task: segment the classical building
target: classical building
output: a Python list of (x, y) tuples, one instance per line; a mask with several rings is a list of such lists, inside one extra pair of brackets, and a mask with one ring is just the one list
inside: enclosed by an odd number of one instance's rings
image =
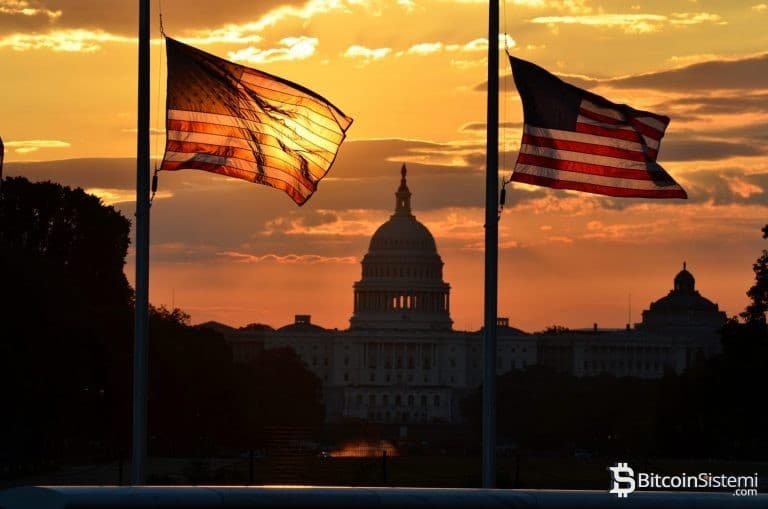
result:
[[(322, 381), (327, 421), (353, 419), (377, 422), (454, 422), (460, 418), (459, 403), (464, 396), (480, 386), (482, 378), (482, 331), (453, 331), (450, 313), (450, 285), (443, 280), (443, 264), (433, 235), (413, 214), (406, 169), (403, 164), (393, 215), (375, 231), (363, 260), (361, 279), (354, 283), (354, 307), (348, 330), (326, 329), (311, 323), (310, 315), (296, 315), (295, 323), (276, 329), (261, 325), (236, 329), (219, 324), (206, 323), (226, 336), (236, 361), (246, 362), (265, 348), (290, 347)], [(595, 376), (602, 373), (645, 378), (662, 377), (665, 371), (682, 372), (694, 361), (718, 352), (718, 330), (725, 321), (725, 314), (695, 290), (695, 281), (684, 265), (668, 295), (652, 303), (635, 329), (570, 331), (530, 334), (511, 327), (507, 318), (497, 319), (497, 374), (538, 364), (579, 376)]]
[(450, 286), (443, 281), (443, 264), (432, 235), (426, 227), (416, 219), (411, 210), (411, 194), (406, 181), (406, 168), (404, 164), (401, 169), (401, 183), (395, 194), (395, 211), (388, 221), (381, 225), (371, 238), (369, 249), (362, 261), (362, 279), (354, 284), (354, 313), (350, 321), (351, 330), (390, 329), (451, 331), (452, 322), (450, 315)]

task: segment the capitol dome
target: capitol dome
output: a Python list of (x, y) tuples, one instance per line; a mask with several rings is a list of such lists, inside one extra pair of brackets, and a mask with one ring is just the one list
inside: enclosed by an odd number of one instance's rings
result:
[(695, 291), (695, 279), (691, 273), (687, 269), (686, 263), (683, 261), (683, 269), (675, 276), (674, 281), (674, 290), (679, 292), (692, 293)]
[(726, 323), (726, 314), (719, 310), (719, 306), (701, 295), (695, 288), (695, 280), (684, 261), (682, 270), (675, 276), (673, 289), (665, 296), (651, 303), (648, 310), (643, 311), (641, 327), (647, 330), (654, 330), (687, 327), (703, 327), (717, 330)]
[(404, 164), (401, 169), (401, 183), (395, 194), (396, 200), (394, 213), (389, 220), (380, 226), (371, 238), (368, 251), (362, 262), (362, 279), (354, 284), (354, 313), (351, 319), (351, 327), (357, 329), (411, 329), (450, 330), (452, 323), (449, 313), (449, 300), (450, 286), (442, 280), (443, 263), (438, 253), (434, 238), (428, 229), (414, 217), (411, 211), (411, 194), (406, 181), (407, 170)]

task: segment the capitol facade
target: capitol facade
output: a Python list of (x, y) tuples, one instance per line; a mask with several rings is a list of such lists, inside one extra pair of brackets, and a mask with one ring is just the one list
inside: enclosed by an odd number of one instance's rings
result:
[[(362, 262), (361, 279), (353, 284), (354, 304), (349, 330), (326, 329), (312, 323), (310, 315), (296, 315), (295, 323), (276, 329), (264, 325), (237, 329), (213, 322), (201, 324), (221, 332), (230, 344), (236, 361), (247, 362), (264, 349), (287, 347), (293, 349), (308, 368), (322, 380), (327, 422), (353, 420), (392, 423), (460, 422), (459, 402), (481, 385), (483, 331), (453, 331), (450, 313), (450, 285), (443, 280), (443, 263), (431, 232), (413, 216), (406, 168), (403, 164), (393, 215), (375, 231)], [(621, 377), (658, 378), (668, 371), (681, 373), (691, 365), (719, 352), (719, 330), (726, 321), (725, 313), (695, 290), (695, 279), (685, 265), (673, 280), (673, 289), (643, 312), (641, 323), (619, 330), (594, 329), (530, 334), (509, 326), (508, 318), (497, 319), (497, 374), (539, 365), (577, 376), (594, 376), (605, 373)]]

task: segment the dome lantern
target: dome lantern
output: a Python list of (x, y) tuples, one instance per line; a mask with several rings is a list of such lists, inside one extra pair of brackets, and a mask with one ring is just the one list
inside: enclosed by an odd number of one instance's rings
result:
[(406, 179), (407, 169), (404, 163), (401, 168), (401, 180), (399, 188), (395, 194), (396, 200), (395, 215), (404, 215), (411, 216), (411, 204), (410, 206), (411, 193), (407, 185)]
[(396, 204), (394, 214), (376, 230), (370, 241), (369, 248), (362, 261), (362, 279), (354, 284), (354, 312), (350, 322), (353, 329), (393, 329), (450, 330), (452, 325), (449, 312), (450, 286), (442, 280), (443, 261), (438, 253), (434, 238), (428, 229), (412, 215), (410, 202), (411, 194), (406, 181), (407, 170), (404, 163), (401, 168), (401, 181), (396, 193)]
[(691, 273), (687, 270), (687, 266), (686, 262), (683, 262), (683, 269), (675, 276), (674, 281), (674, 291), (684, 293), (695, 293), (695, 279)]

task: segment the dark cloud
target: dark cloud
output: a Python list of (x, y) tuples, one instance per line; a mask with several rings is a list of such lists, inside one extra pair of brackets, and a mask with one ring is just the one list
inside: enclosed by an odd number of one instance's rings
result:
[(659, 160), (662, 164), (666, 161), (721, 160), (736, 156), (758, 156), (768, 154), (768, 149), (763, 145), (756, 145), (748, 141), (742, 142), (727, 141), (681, 136), (673, 133), (663, 140), (659, 154)]
[[(61, 15), (53, 19), (43, 13), (33, 16), (0, 14), (0, 34), (19, 32), (45, 32), (52, 29), (81, 28), (94, 30), (99, 29), (116, 34), (132, 36), (136, 34), (138, 29), (138, 3), (124, 0), (116, 1), (92, 0), (34, 0), (29, 2), (31, 7), (52, 11), (61, 11)], [(263, 15), (278, 6), (302, 6), (307, 0), (231, 0), (224, 7), (219, 3), (208, 0), (163, 0), (162, 5), (166, 31), (171, 35), (181, 36), (184, 31), (191, 29), (213, 29), (229, 23), (239, 24), (257, 20)], [(153, 34), (157, 33), (158, 18), (156, 1), (151, 3)]]
[[(340, 252), (363, 253), (370, 231), (351, 234), (296, 235), (291, 233), (291, 225), (296, 224), (306, 229), (331, 227), (326, 231), (333, 232), (336, 223), (384, 220), (395, 207), (394, 195), (400, 180), (398, 155), (411, 150), (434, 150), (444, 145), (426, 142), (395, 140), (349, 142), (327, 179), (320, 183), (318, 192), (301, 208), (296, 207), (283, 192), (194, 170), (161, 173), (159, 191), (171, 196), (156, 199), (151, 211), (151, 239), (163, 260), (186, 262), (209, 258), (223, 251), (238, 251), (282, 253), (299, 252), (332, 257)], [(412, 204), (417, 217), (427, 212), (446, 208), (485, 207), (484, 172), (473, 169), (469, 164), (461, 167), (408, 163), (408, 184), (413, 194)], [(75, 187), (126, 190), (130, 196), (135, 184), (135, 164), (133, 159), (79, 159), (33, 163), (11, 163), (6, 166), (6, 175), (22, 175), (32, 180), (51, 180)], [(740, 204), (768, 205), (768, 173), (751, 175), (742, 170), (732, 169), (725, 171), (704, 171), (675, 176), (688, 191), (690, 199), (664, 201), (674, 205), (709, 202), (719, 205)], [(706, 156), (707, 151), (723, 151), (723, 144), (707, 149), (706, 142), (682, 138), (662, 148), (662, 160), (680, 160)], [(506, 207), (510, 209), (547, 196), (566, 199), (571, 194), (546, 188), (538, 188), (531, 192), (508, 192)], [(595, 197), (604, 209), (622, 209), (649, 202), (641, 199), (618, 199)], [(130, 219), (134, 213), (133, 201), (114, 205)], [(477, 152), (471, 156), (473, 164), (484, 165), (484, 154)], [(514, 161), (514, 153), (504, 153), (501, 160)], [(726, 146), (730, 153), (743, 153), (743, 148), (733, 149), (731, 144)], [(678, 151), (677, 158), (664, 153)]]
[[(682, 68), (611, 79), (595, 79), (583, 76), (560, 75), (563, 80), (581, 88), (590, 89), (600, 85), (618, 88), (643, 88), (674, 91), (707, 90), (727, 89), (736, 90), (752, 90), (768, 88), (768, 53), (758, 56), (736, 60), (716, 60), (693, 64)], [(512, 81), (508, 75), (500, 76), (500, 90), (515, 91), (515, 87), (507, 84)], [(475, 86), (474, 91), (487, 91), (487, 80)]]
[[(369, 177), (387, 177), (399, 172), (401, 163), (417, 158), (427, 158), (431, 156), (437, 160), (440, 156), (456, 155), (465, 156), (465, 161), (475, 151), (484, 151), (484, 146), (478, 141), (477, 145), (468, 147), (461, 145), (437, 143), (427, 141), (394, 139), (384, 139), (382, 140), (370, 140), (350, 141), (342, 144), (335, 164), (329, 176), (335, 179)], [(430, 173), (438, 173), (441, 177), (447, 174), (455, 174), (462, 175), (469, 171), (470, 167), (439, 165), (423, 165), (422, 171)], [(409, 167), (413, 164), (408, 162)]]
[[(581, 88), (587, 89), (599, 85), (603, 81), (584, 76), (568, 75), (553, 73), (564, 81)], [(516, 89), (512, 75), (509, 73), (500, 75), (499, 80), (499, 91), (502, 93), (516, 93)], [(473, 90), (479, 92), (486, 92), (488, 87), (488, 81), (486, 80), (479, 83), (473, 87)]]
[[(461, 132), (485, 132), (488, 123), (483, 122), (473, 122), (464, 125), (458, 130)], [(522, 127), (523, 123), (521, 122), (515, 122), (507, 121), (505, 122), (500, 122), (499, 125), (500, 128), (518, 128)]]
[(737, 114), (746, 112), (755, 113), (763, 113), (768, 112), (768, 93), (746, 94), (741, 93), (722, 97), (718, 96), (700, 95), (679, 98), (659, 104), (655, 109), (662, 111), (673, 111), (677, 109), (683, 109), (686, 114), (693, 118), (699, 118), (704, 115), (723, 114)]
[(709, 89), (738, 89), (751, 90), (768, 88), (768, 53), (759, 56), (737, 60), (710, 61), (694, 64), (683, 68), (603, 81), (602, 83), (616, 88), (650, 88), (664, 90), (683, 91)]
[(759, 205), (764, 206), (768, 205), (768, 173), (748, 174), (738, 169), (725, 169), (717, 171), (701, 171), (685, 175), (688, 183), (686, 188), (689, 194), (689, 199), (694, 202), (711, 202), (715, 205), (720, 205), (724, 206), (733, 204), (752, 205)]
[(106, 188), (128, 189), (135, 188), (136, 178), (136, 166), (135, 159), (123, 158), (88, 158), (86, 159), (71, 159), (55, 161), (6, 163), (5, 170), (6, 175), (23, 176), (33, 181), (44, 181), (48, 180), (72, 187), (80, 187), (87, 188), (91, 187)]
[(713, 128), (701, 131), (700, 134), (708, 136), (717, 136), (725, 138), (745, 139), (763, 143), (768, 142), (768, 122), (758, 122), (751, 124), (745, 124), (738, 126), (733, 126), (718, 128)]

